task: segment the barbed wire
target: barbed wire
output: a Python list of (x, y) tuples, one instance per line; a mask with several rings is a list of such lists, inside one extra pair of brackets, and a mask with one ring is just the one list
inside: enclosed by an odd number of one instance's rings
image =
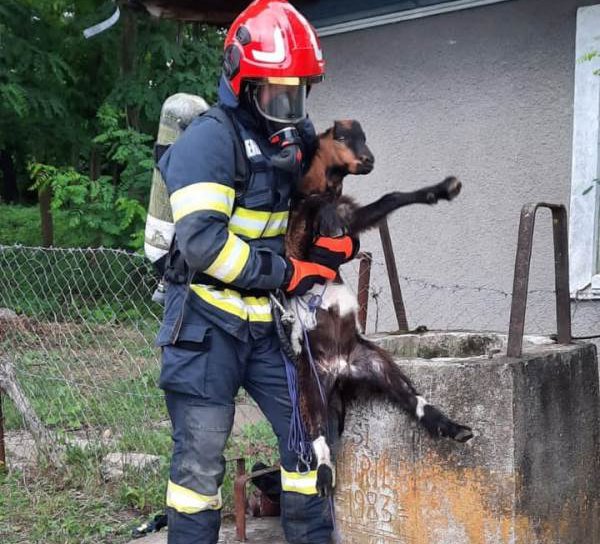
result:
[[(119, 249), (51, 248), (0, 245), (0, 351), (10, 355), (21, 387), (43, 424), (51, 430), (80, 435), (104, 452), (139, 452), (168, 459), (171, 445), (170, 430), (162, 393), (157, 386), (160, 367), (158, 350), (154, 348), (154, 340), (161, 320), (162, 308), (150, 299), (159, 279), (143, 255)], [(506, 331), (512, 292), (487, 285), (464, 285), (401, 274), (399, 278), (409, 322), (441, 330), (464, 329)], [(371, 263), (367, 333), (397, 330), (396, 314), (384, 260), (373, 259)], [(8, 452), (9, 465), (26, 458), (32, 443), (21, 415), (4, 397), (5, 424), (10, 445)], [(527, 326), (533, 333), (553, 330), (554, 289), (538, 289), (528, 291), (534, 300), (528, 307)], [(343, 276), (356, 294), (361, 273), (357, 260), (344, 266)], [(157, 477), (151, 470), (135, 475), (143, 481)], [(577, 302), (573, 307), (573, 316), (578, 314)], [(254, 423), (256, 418), (248, 416), (247, 423)], [(247, 397), (239, 401), (249, 405)]]

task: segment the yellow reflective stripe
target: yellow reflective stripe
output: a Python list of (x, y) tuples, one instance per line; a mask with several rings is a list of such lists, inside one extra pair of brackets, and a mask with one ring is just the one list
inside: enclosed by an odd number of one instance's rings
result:
[(307, 495), (313, 495), (317, 494), (316, 485), (317, 473), (316, 469), (307, 473), (291, 472), (286, 471), (282, 466), (281, 468), (281, 473), (282, 489), (285, 491), (289, 491)]
[(191, 288), (202, 300), (226, 312), (234, 315), (243, 320), (248, 320), (251, 322), (260, 322), (267, 323), (273, 320), (270, 303), (267, 297), (242, 297), (239, 292), (229, 289), (220, 289), (210, 286), (199, 284), (192, 284)]
[(248, 261), (250, 253), (250, 248), (248, 244), (231, 232), (228, 232), (228, 239), (219, 254), (213, 262), (204, 272), (224, 282), (229, 283), (237, 278)]
[(180, 486), (169, 480), (167, 490), (166, 504), (181, 513), (192, 514), (207, 510), (216, 510), (221, 509), (222, 505), (221, 488), (219, 487), (217, 494), (210, 496), (201, 494), (187, 488)]
[(287, 229), (289, 214), (288, 210), (283, 212), (278, 212), (272, 213), (270, 217), (262, 237), (271, 237), (281, 235), (286, 233)]
[(241, 207), (237, 207), (233, 212), (229, 223), (229, 227), (232, 232), (254, 239), (261, 237), (268, 223), (270, 215), (270, 212), (251, 210)]
[(219, 290), (211, 286), (199, 285), (191, 285), (191, 289), (202, 299), (206, 302), (228, 313), (235, 315), (245, 321), (248, 317), (247, 309), (241, 298), (240, 294), (235, 291), (228, 289)]
[(184, 187), (174, 192), (170, 197), (171, 206), (174, 220), (177, 221), (189, 214), (198, 211), (218, 211), (230, 217), (233, 206), (235, 195), (234, 189), (222, 184), (210, 182), (199, 182)]
[(289, 215), (289, 211), (275, 212), (273, 213), (262, 211), (251, 210), (239, 207), (234, 210), (229, 223), (229, 227), (232, 232), (242, 235), (248, 238), (255, 239), (261, 237), (271, 237), (286, 233)]
[(252, 322), (269, 322), (273, 321), (270, 300), (266, 297), (242, 297), (248, 313), (248, 320)]

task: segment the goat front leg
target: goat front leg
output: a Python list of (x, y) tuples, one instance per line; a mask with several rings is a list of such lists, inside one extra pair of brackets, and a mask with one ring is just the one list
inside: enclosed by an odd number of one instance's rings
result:
[(350, 234), (358, 234), (375, 226), (383, 219), (392, 212), (399, 208), (409, 205), (416, 204), (427, 204), (431, 205), (436, 203), (440, 200), (446, 200), (451, 201), (461, 192), (462, 184), (456, 177), (448, 177), (438, 184), (411, 192), (393, 192), (385, 195), (375, 202), (356, 209), (352, 215), (352, 219), (350, 223)]
[(341, 380), (343, 392), (346, 397), (355, 395), (361, 391), (366, 391), (379, 394), (393, 401), (417, 420), (434, 437), (448, 437), (459, 442), (466, 442), (473, 437), (472, 428), (453, 421), (435, 406), (428, 403), (425, 398), (419, 395), (410, 381), (387, 353), (376, 345), (362, 338), (351, 355), (349, 367), (346, 373)]

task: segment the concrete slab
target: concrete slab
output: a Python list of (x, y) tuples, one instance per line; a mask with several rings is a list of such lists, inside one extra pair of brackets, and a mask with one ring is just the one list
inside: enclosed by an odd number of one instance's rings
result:
[[(279, 517), (265, 518), (253, 518), (249, 517), (247, 524), (247, 542), (251, 544), (285, 544)], [(238, 542), (235, 537), (235, 526), (232, 521), (227, 520), (223, 523), (219, 540), (219, 544), (237, 544)], [(167, 544), (167, 530), (158, 532), (139, 539), (131, 540), (128, 544)]]

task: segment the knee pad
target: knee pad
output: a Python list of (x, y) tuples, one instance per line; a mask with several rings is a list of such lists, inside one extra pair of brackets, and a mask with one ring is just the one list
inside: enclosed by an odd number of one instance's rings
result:
[[(233, 423), (234, 406), (204, 406), (188, 401), (180, 408), (186, 411), (178, 421), (178, 426), (184, 427), (175, 429), (174, 435), (178, 436), (181, 443), (176, 445), (172, 459), (171, 472), (171, 481), (178, 486), (188, 489), (205, 496), (212, 497), (220, 496), (220, 489), (225, 473), (225, 461), (223, 455), (224, 448)], [(207, 509), (216, 509), (221, 507), (213, 501)]]

